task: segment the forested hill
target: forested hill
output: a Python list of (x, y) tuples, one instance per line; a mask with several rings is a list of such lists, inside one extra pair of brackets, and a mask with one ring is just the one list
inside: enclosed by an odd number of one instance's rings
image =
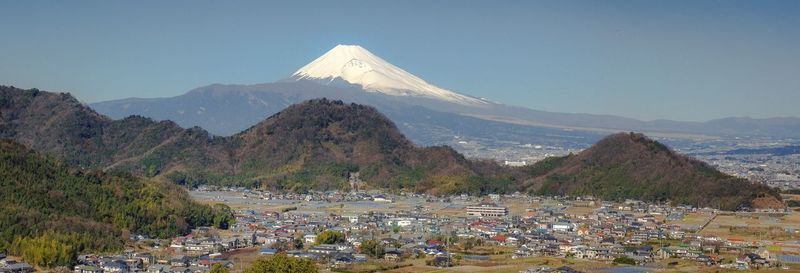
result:
[(230, 209), (223, 205), (213, 207), (193, 203), (184, 188), (168, 183), (150, 181), (123, 174), (110, 174), (99, 171), (84, 171), (73, 168), (64, 163), (30, 150), (22, 145), (8, 140), (0, 140), (0, 222), (0, 251), (22, 256), (26, 261), (43, 266), (66, 265), (73, 263), (79, 253), (120, 250), (132, 234), (142, 234), (162, 238), (167, 238), (189, 232), (192, 227), (214, 225), (225, 228), (233, 219)]
[(678, 154), (664, 145), (641, 134), (629, 133), (618, 133), (607, 137), (578, 154), (551, 160), (547, 172), (533, 179), (527, 188), (542, 194), (590, 195), (613, 200), (629, 198), (654, 201), (670, 201), (677, 204), (685, 204), (718, 208), (731, 210), (742, 204), (749, 205), (752, 200), (760, 197), (773, 199), (780, 197), (777, 191), (761, 184), (755, 184), (745, 179), (735, 177), (725, 174), (698, 160)]
[(369, 188), (408, 189), (423, 192), (453, 192), (457, 190), (467, 190), (476, 194), (509, 189), (509, 176), (482, 171), (483, 166), (497, 166), (490, 162), (476, 162), (468, 160), (449, 147), (417, 147), (404, 137), (392, 122), (372, 107), (320, 99), (293, 105), (260, 123), (232, 137), (231, 141), (239, 172), (253, 175), (266, 186), (287, 189), (349, 189), (348, 174), (357, 172)]
[(550, 194), (591, 195), (607, 199), (633, 198), (648, 201), (670, 201), (675, 203), (733, 209), (740, 205), (748, 205), (757, 197), (779, 198), (776, 192), (766, 187), (728, 176), (700, 162), (675, 153), (659, 143), (638, 134), (619, 134), (610, 136), (580, 154), (548, 159), (530, 166), (515, 168), (500, 166), (494, 162), (470, 160), (448, 147), (418, 147), (409, 142), (388, 119), (372, 107), (322, 99), (316, 99), (293, 105), (238, 134), (228, 137), (212, 137), (200, 128), (183, 129), (169, 121), (158, 122), (140, 117), (112, 120), (86, 107), (69, 95), (0, 86), (0, 137), (13, 139), (82, 166), (128, 171), (145, 176), (160, 176), (179, 184), (193, 185), (207, 183), (237, 185), (303, 192), (309, 190), (349, 190), (348, 176), (357, 173), (363, 182), (360, 187), (433, 193), (437, 194), (458, 193), (480, 194), (518, 191)]

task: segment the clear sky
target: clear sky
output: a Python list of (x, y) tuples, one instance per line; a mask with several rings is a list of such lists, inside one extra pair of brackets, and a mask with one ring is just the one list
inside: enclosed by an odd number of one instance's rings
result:
[(95, 1), (1, 1), (0, 9), (0, 84), (69, 92), (86, 102), (132, 97), (162, 97), (179, 95), (193, 88), (214, 83), (252, 84), (280, 80), (338, 44), (359, 44), (388, 61), (440, 87), (509, 104), (550, 111), (612, 114), (644, 119), (705, 120), (729, 116), (800, 116), (800, 1), (324, 1), (314, 2), (292, 1)]

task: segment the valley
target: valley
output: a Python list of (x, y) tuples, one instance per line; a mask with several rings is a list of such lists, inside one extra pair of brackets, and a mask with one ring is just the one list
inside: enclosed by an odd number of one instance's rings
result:
[[(206, 265), (214, 263), (228, 264), (233, 272), (240, 272), (255, 260), (284, 252), (288, 255), (313, 260), (321, 271), (342, 272), (366, 272), (377, 269), (388, 272), (539, 272), (564, 266), (584, 272), (713, 272), (722, 268), (745, 268), (762, 272), (800, 270), (799, 266), (788, 261), (800, 253), (800, 245), (792, 243), (800, 239), (800, 214), (794, 211), (780, 212), (728, 212), (705, 208), (651, 204), (634, 200), (619, 202), (544, 196), (506, 195), (474, 196), (465, 195), (437, 196), (410, 193), (394, 194), (377, 191), (342, 192), (315, 192), (295, 194), (236, 188), (202, 187), (189, 192), (193, 199), (204, 204), (225, 203), (234, 210), (236, 221), (229, 230), (203, 228), (194, 230), (190, 235), (159, 240), (147, 239), (135, 240), (137, 257), (152, 257), (145, 264), (148, 270), (158, 266), (158, 260), (167, 260), (170, 269), (185, 268), (200, 270)], [(488, 203), (508, 209), (507, 215), (496, 217), (469, 216), (467, 207)], [(320, 245), (317, 239), (324, 232), (344, 233), (345, 241)], [(636, 254), (637, 266), (621, 264), (610, 258), (616, 252)], [(759, 264), (741, 259), (741, 252), (751, 252), (774, 261), (769, 264)], [(363, 246), (369, 241), (380, 242), (381, 254), (364, 254)], [(433, 263), (446, 252), (452, 259)], [(175, 257), (190, 257), (181, 262)]]
[(0, 273), (480, 273), (639, 273), (800, 272), (800, 72), (800, 1), (349, 1), (7, 1), (0, 2), (0, 60)]
[[(543, 154), (538, 158), (502, 162), (469, 158), (446, 146), (419, 147), (404, 137), (396, 125), (373, 107), (324, 99), (311, 100), (292, 106), (229, 138), (212, 136), (200, 128), (184, 129), (169, 121), (160, 122), (134, 116), (119, 120), (109, 119), (76, 102), (71, 95), (3, 87), (4, 103), (0, 106), (4, 138), (31, 144), (36, 151), (63, 161), (59, 166), (97, 169), (174, 188), (173, 196), (182, 196), (187, 188), (194, 203), (172, 215), (152, 217), (153, 213), (135, 206), (146, 229), (128, 221), (130, 216), (99, 217), (93, 220), (126, 235), (112, 248), (89, 247), (58, 236), (64, 230), (13, 232), (3, 248), (43, 270), (66, 265), (85, 271), (208, 271), (214, 263), (238, 273), (265, 257), (296, 259), (321, 270), (353, 271), (512, 271), (545, 272), (553, 267), (590, 272), (710, 270), (714, 268), (791, 268), (800, 224), (795, 211), (787, 207), (795, 197), (752, 181), (724, 174), (707, 163), (688, 157), (641, 133), (618, 133), (600, 138), (595, 144), (582, 149), (566, 134), (555, 135), (566, 140), (564, 147), (503, 142)], [(715, 150), (723, 145), (676, 142), (700, 150), (699, 157), (731, 153), (757, 155), (761, 150)], [(43, 195), (58, 196), (62, 189), (46, 193), (18, 190), (34, 199)], [(8, 142), (12, 155), (26, 149), (24, 145)], [(47, 244), (57, 245), (55, 254), (40, 254)], [(482, 143), (458, 138), (454, 146)], [(577, 148), (564, 156), (555, 155), (566, 146)], [(91, 225), (78, 234), (99, 232)], [(54, 217), (66, 217), (70, 212), (54, 211)], [(20, 184), (18, 178), (7, 177), (3, 181)], [(29, 160), (48, 161), (43, 155)]]

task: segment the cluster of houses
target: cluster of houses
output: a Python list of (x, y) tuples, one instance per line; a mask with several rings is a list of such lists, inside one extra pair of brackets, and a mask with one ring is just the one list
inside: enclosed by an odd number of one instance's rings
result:
[[(615, 203), (588, 198), (534, 197), (519, 195), (493, 195), (486, 200), (467, 196), (436, 197), (419, 195), (431, 202), (444, 202), (472, 200), (474, 205), (463, 206), (464, 214), (460, 216), (444, 216), (427, 210), (420, 206), (408, 211), (385, 212), (364, 214), (312, 214), (297, 212), (278, 214), (260, 214), (251, 212), (238, 215), (238, 228), (244, 228), (243, 233), (257, 228), (256, 242), (267, 246), (282, 242), (291, 242), (299, 233), (306, 244), (314, 244), (316, 234), (324, 230), (332, 230), (347, 234), (347, 241), (337, 245), (315, 246), (287, 251), (292, 256), (310, 258), (336, 266), (365, 261), (366, 257), (357, 255), (360, 243), (366, 240), (379, 240), (391, 249), (389, 259), (424, 256), (450, 264), (451, 254), (446, 251), (448, 243), (431, 240), (444, 235), (467, 239), (480, 239), (483, 243), (515, 248), (512, 258), (535, 256), (569, 257), (610, 262), (622, 256), (642, 265), (665, 259), (682, 259), (694, 261), (701, 265), (741, 269), (760, 268), (774, 266), (778, 258), (767, 250), (768, 245), (756, 242), (699, 235), (697, 231), (710, 222), (719, 211), (714, 209), (652, 204), (634, 200)], [(352, 194), (328, 193), (296, 198), (311, 200), (368, 200), (386, 202), (405, 198), (403, 196), (379, 195), (362, 193)], [(509, 215), (509, 210), (498, 203), (507, 198), (525, 198), (537, 205), (527, 210), (525, 215)], [(708, 222), (694, 226), (672, 224), (689, 213), (708, 215)], [(592, 211), (586, 214), (570, 214), (569, 207), (583, 207)], [(737, 258), (722, 260), (722, 255)]]
[[(430, 242), (429, 237), (440, 232), (438, 224), (443, 219), (412, 212), (353, 214), (340, 215), (291, 213), (282, 214), (246, 212), (237, 216), (237, 224), (233, 227), (234, 231), (246, 233), (252, 232), (257, 244), (264, 246), (259, 253), (263, 255), (271, 255), (281, 251), (290, 256), (309, 259), (335, 267), (342, 267), (357, 263), (365, 262), (370, 259), (379, 259), (387, 261), (398, 261), (408, 257), (429, 256), (440, 263), (445, 263), (443, 256), (449, 261), (449, 256), (444, 250), (443, 242)], [(324, 231), (332, 231), (346, 235), (344, 241), (328, 244), (317, 244), (318, 234)], [(360, 251), (361, 244), (369, 239), (375, 241), (383, 247), (382, 255), (369, 257)]]
[(187, 273), (195, 273), (209, 272), (214, 264), (219, 264), (226, 267), (232, 267), (233, 263), (219, 257), (221, 255), (208, 255), (192, 256), (180, 254), (162, 258), (158, 258), (151, 254), (146, 252), (126, 252), (126, 253), (112, 256), (90, 255), (81, 255), (78, 259), (78, 264), (74, 268), (74, 273), (118, 273), (137, 272), (160, 273), (174, 272)]
[(16, 260), (10, 259), (4, 253), (0, 253), (0, 273), (26, 273), (33, 272), (34, 268), (30, 264), (22, 262), (17, 262)]
[[(503, 231), (505, 240), (499, 243), (517, 246), (512, 258), (521, 258), (533, 256), (551, 256), (603, 261), (611, 261), (623, 257), (640, 265), (649, 264), (656, 260), (673, 259), (682, 259), (694, 261), (701, 265), (738, 269), (754, 269), (772, 266), (777, 259), (771, 254), (766, 245), (734, 238), (724, 239), (713, 236), (705, 236), (695, 233), (703, 226), (688, 226), (671, 224), (667, 221), (656, 221), (656, 215), (666, 215), (665, 219), (674, 220), (689, 212), (708, 214), (710, 220), (718, 211), (711, 209), (698, 209), (687, 206), (674, 207), (649, 204), (637, 201), (629, 201), (619, 204), (590, 200), (592, 212), (587, 215), (573, 215), (567, 212), (567, 206), (583, 206), (587, 200), (561, 200), (562, 204), (529, 209), (527, 215), (518, 219), (512, 219), (510, 224), (517, 228)], [(480, 229), (483, 236), (491, 238), (496, 235), (491, 226)], [(720, 253), (738, 257), (736, 259), (722, 260)]]
[[(131, 236), (135, 240), (146, 240), (151, 242), (156, 246), (150, 251), (142, 251), (136, 252), (129, 250), (117, 255), (98, 255), (92, 254), (80, 255), (74, 268), (74, 273), (119, 273), (138, 272), (161, 273), (200, 273), (209, 272), (216, 263), (229, 268), (233, 267), (233, 263), (225, 258), (222, 253), (255, 246), (253, 236), (242, 236), (222, 237), (209, 233), (209, 228), (201, 227), (194, 230), (191, 234), (173, 238), (168, 244), (158, 240), (144, 239), (139, 236)], [(171, 255), (164, 255), (165, 251)]]
[[(254, 208), (235, 211), (236, 221), (224, 234), (200, 227), (187, 236), (176, 237), (167, 243), (159, 241), (152, 252), (127, 252), (114, 256), (83, 255), (74, 269), (75, 273), (132, 272), (208, 272), (214, 264), (234, 268), (228, 254), (242, 248), (257, 249), (257, 254), (265, 256), (284, 253), (290, 256), (313, 260), (330, 268), (344, 267), (373, 260), (392, 262), (412, 258), (425, 258), (428, 265), (446, 267), (463, 260), (483, 258), (457, 253), (465, 248), (465, 241), (513, 249), (512, 258), (517, 259), (535, 256), (549, 256), (612, 262), (620, 258), (642, 265), (665, 259), (686, 259), (703, 265), (737, 269), (748, 269), (774, 266), (778, 258), (764, 245), (750, 241), (703, 236), (696, 233), (706, 224), (691, 226), (672, 224), (689, 213), (708, 215), (710, 219), (720, 211), (682, 206), (676, 207), (633, 201), (614, 203), (589, 198), (535, 197), (524, 195), (489, 195), (488, 199), (466, 196), (437, 197), (417, 194), (394, 195), (377, 192), (285, 194), (240, 190), (243, 196), (254, 199), (290, 200), (289, 204), (308, 204), (336, 202), (351, 202), (368, 207), (355, 214), (350, 210), (340, 213), (305, 208), (280, 210), (258, 211)], [(512, 214), (502, 204), (516, 198), (529, 205), (524, 214)], [(321, 232), (334, 232), (345, 236), (334, 242), (319, 242)], [(376, 242), (381, 246), (380, 254), (362, 251), (361, 245), (367, 241)], [(530, 272), (574, 272), (572, 268), (535, 267)], [(461, 210), (457, 215), (442, 212), (424, 203), (446, 204), (446, 208)], [(403, 210), (389, 209), (394, 202), (404, 202)], [(10, 271), (3, 267), (0, 272), (29, 272), (17, 269)], [(739, 258), (723, 260), (721, 253)], [(584, 213), (570, 212), (579, 206)], [(410, 198), (418, 202), (405, 202)], [(374, 211), (368, 206), (378, 206)]]
[[(532, 203), (548, 204), (529, 209), (524, 216), (510, 216), (507, 208), (484, 200), (477, 205), (465, 206), (463, 217), (441, 216), (419, 208), (411, 211), (388, 213), (329, 215), (288, 214), (281, 217), (246, 219), (257, 226), (265, 227), (263, 243), (272, 243), (289, 240), (298, 233), (305, 234), (303, 238), (308, 243), (313, 243), (316, 233), (322, 230), (334, 230), (347, 234), (347, 242), (333, 250), (319, 251), (312, 248), (305, 250), (292, 250), (291, 255), (321, 260), (332, 256), (335, 264), (364, 261), (364, 257), (349, 257), (364, 239), (377, 239), (396, 247), (397, 257), (415, 256), (421, 253), (440, 259), (451, 256), (442, 247), (439, 252), (430, 253), (431, 248), (444, 245), (432, 244), (430, 238), (444, 234), (467, 238), (477, 238), (488, 244), (515, 247), (513, 258), (536, 256), (570, 257), (609, 262), (621, 257), (629, 258), (639, 264), (647, 264), (656, 260), (677, 258), (695, 261), (702, 265), (735, 268), (759, 268), (772, 266), (776, 259), (763, 245), (741, 240), (697, 235), (697, 231), (707, 224), (696, 226), (669, 224), (689, 213), (708, 214), (710, 219), (720, 211), (686, 206), (674, 207), (631, 200), (621, 203), (606, 202), (589, 198), (581, 199), (533, 197)], [(591, 207), (591, 214), (573, 215), (566, 211), (568, 207)], [(491, 195), (488, 201), (497, 202), (504, 198), (517, 198), (518, 196)], [(370, 195), (336, 198), (370, 200)], [(721, 260), (721, 253), (737, 256), (735, 260)], [(453, 199), (470, 197), (460, 196)]]

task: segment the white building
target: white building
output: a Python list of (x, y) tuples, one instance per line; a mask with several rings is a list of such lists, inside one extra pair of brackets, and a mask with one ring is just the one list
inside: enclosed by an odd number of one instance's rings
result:
[(508, 212), (507, 208), (494, 205), (481, 205), (479, 206), (471, 206), (467, 207), (467, 215), (472, 216), (507, 216)]
[(505, 160), (504, 163), (504, 165), (514, 167), (520, 167), (528, 165), (526, 161), (513, 161)]
[(556, 223), (552, 224), (552, 228), (554, 231), (561, 232), (569, 232), (574, 230), (575, 226), (574, 224), (570, 223), (564, 223), (558, 222), (560, 223)]
[(304, 235), (304, 241), (307, 243), (315, 243), (317, 238), (317, 235), (313, 234), (306, 234), (308, 235)]
[(395, 225), (400, 227), (404, 227), (408, 226), (412, 224), (412, 219), (410, 218), (393, 218), (388, 221), (389, 226), (390, 225)]
[(374, 202), (383, 202), (390, 203), (394, 201), (390, 198), (384, 195), (376, 195), (378, 196), (374, 196), (373, 199)]
[(342, 217), (346, 219), (351, 223), (358, 223), (359, 221), (359, 216), (357, 215), (345, 215)]

